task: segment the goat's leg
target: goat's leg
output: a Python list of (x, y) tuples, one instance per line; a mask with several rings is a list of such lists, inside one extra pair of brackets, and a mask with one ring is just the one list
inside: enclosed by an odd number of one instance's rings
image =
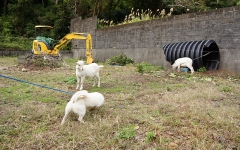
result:
[(85, 77), (81, 77), (80, 86), (80, 90), (84, 89), (83, 88), (83, 83), (85, 79)]
[(181, 67), (182, 66), (178, 65), (178, 72), (180, 72)]
[(98, 87), (100, 87), (100, 77), (98, 75), (97, 79), (98, 77)]
[(194, 70), (192, 66), (188, 65), (187, 66), (191, 71), (191, 73), (194, 73)]
[(99, 74), (100, 73), (96, 74), (96, 78), (98, 82), (98, 87), (100, 87), (100, 78)]
[(78, 76), (77, 78), (77, 85), (76, 90), (79, 90), (80, 80)]
[(175, 71), (176, 67), (175, 65), (172, 65), (172, 73)]
[(93, 76), (93, 79), (94, 81), (93, 88), (96, 84), (96, 76)]
[(191, 73), (194, 73), (194, 70), (192, 66), (191, 69)]

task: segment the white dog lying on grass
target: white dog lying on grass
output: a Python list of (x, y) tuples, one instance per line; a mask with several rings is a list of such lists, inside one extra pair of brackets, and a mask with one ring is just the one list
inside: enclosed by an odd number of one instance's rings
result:
[(72, 111), (77, 114), (78, 114), (79, 118), (77, 119), (81, 122), (84, 123), (83, 118), (86, 112), (86, 109), (92, 109), (98, 107), (100, 107), (104, 102), (104, 97), (101, 93), (95, 92), (91, 93), (87, 93), (89, 92), (85, 90), (81, 91), (79, 91), (74, 94), (71, 99), (67, 104), (65, 110), (65, 114), (61, 123), (61, 125), (63, 125), (69, 113)]
[(178, 58), (172, 66), (172, 68), (174, 71), (177, 67), (178, 68), (178, 72), (180, 72), (181, 67), (188, 67), (191, 71), (191, 73), (194, 73), (194, 68), (193, 70), (192, 63), (193, 63), (192, 59), (187, 57), (182, 57), (184, 58)]

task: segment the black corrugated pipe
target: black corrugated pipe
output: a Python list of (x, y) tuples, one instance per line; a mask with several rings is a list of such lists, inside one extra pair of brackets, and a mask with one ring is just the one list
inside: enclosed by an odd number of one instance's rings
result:
[(220, 58), (219, 48), (214, 40), (205, 40), (201, 41), (192, 41), (173, 43), (167, 44), (163, 46), (164, 53), (166, 57), (166, 60), (171, 63), (171, 66), (178, 58), (187, 57), (193, 59), (193, 66), (194, 70), (198, 70), (200, 68), (204, 67), (208, 70), (217, 70), (219, 66)]

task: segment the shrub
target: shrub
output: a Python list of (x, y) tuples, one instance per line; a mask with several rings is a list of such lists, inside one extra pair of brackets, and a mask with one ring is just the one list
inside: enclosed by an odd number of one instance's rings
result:
[(206, 72), (207, 71), (205, 67), (202, 67), (197, 70), (199, 72)]
[(144, 71), (143, 69), (143, 65), (141, 64), (137, 64), (137, 72), (141, 73), (142, 75)]
[(133, 59), (127, 58), (127, 56), (126, 55), (122, 53), (123, 54), (121, 54), (118, 56), (114, 56), (111, 58), (106, 60), (105, 63), (110, 65), (114, 65), (125, 66), (127, 64), (129, 64), (134, 63)]

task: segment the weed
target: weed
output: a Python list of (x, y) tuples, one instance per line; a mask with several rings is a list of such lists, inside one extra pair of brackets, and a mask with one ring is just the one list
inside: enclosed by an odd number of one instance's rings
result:
[(171, 91), (173, 89), (169, 86), (167, 86), (166, 89), (167, 91)]
[(230, 92), (231, 90), (231, 88), (227, 86), (223, 86), (221, 90), (221, 92)]
[(76, 84), (77, 80), (78, 79), (74, 76), (70, 77), (68, 77), (63, 80), (63, 82), (70, 84)]
[(141, 64), (137, 64), (137, 72), (141, 73), (142, 75), (144, 71), (143, 69), (143, 65)]
[(134, 137), (135, 137), (136, 132), (135, 131), (133, 126), (129, 127), (122, 128), (116, 135), (116, 138), (119, 139), (123, 139), (128, 140)]
[(136, 68), (137, 66), (137, 72), (138, 72), (142, 74), (145, 72), (146, 73), (150, 73), (150, 74), (156, 71), (159, 71), (164, 69), (163, 66), (154, 66), (149, 63), (143, 62), (139, 64), (137, 64)]
[(230, 76), (227, 76), (227, 80), (230, 81), (234, 81), (232, 82), (237, 81), (238, 81), (238, 79), (234, 77)]
[(197, 70), (199, 72), (206, 72), (207, 71), (205, 67), (202, 67)]
[(174, 77), (178, 76), (174, 73), (170, 73), (169, 76), (174, 78)]
[(148, 131), (150, 132), (146, 132), (146, 134), (145, 141), (147, 142), (154, 141), (152, 140), (156, 139), (156, 132), (152, 131)]

